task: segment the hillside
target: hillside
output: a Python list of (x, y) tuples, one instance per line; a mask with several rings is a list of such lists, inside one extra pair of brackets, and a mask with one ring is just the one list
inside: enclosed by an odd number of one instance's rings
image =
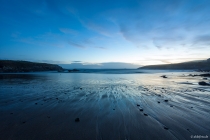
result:
[(48, 71), (63, 71), (63, 68), (59, 66), (54, 64), (40, 63), (24, 61), (20, 61), (6, 60), (0, 60), (0, 73), (13, 72), (11, 73), (16, 72), (31, 72)]
[(169, 70), (210, 70), (210, 57), (209, 59), (200, 61), (195, 61), (187, 62), (172, 64), (155, 65), (152, 65), (144, 66), (137, 69), (155, 69), (166, 70), (164, 69)]

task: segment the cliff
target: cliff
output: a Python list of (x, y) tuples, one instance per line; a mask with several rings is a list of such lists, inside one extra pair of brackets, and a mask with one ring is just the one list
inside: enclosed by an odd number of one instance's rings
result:
[(31, 72), (52, 71), (63, 71), (63, 68), (59, 66), (54, 64), (40, 63), (31, 62), (25, 61), (21, 61), (5, 60), (0, 60), (0, 71), (1, 73), (12, 72), (12, 73), (15, 72)]

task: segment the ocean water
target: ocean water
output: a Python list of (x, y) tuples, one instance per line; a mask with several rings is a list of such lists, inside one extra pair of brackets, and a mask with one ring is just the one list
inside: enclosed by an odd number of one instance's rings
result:
[[(202, 77), (191, 77), (187, 75), (194, 73), (187, 71), (150, 71), (128, 70), (85, 70), (85, 72), (73, 73), (44, 72), (38, 73), (0, 74), (0, 130), (1, 134), (0, 139), (124, 139), (182, 139), (190, 139), (191, 135), (197, 135), (210, 136), (210, 87), (197, 85), (199, 81), (203, 80)], [(81, 122), (75, 122), (75, 118), (79, 118)], [(162, 78), (161, 75), (165, 75), (169, 78)], [(205, 82), (210, 82), (209, 79)]]

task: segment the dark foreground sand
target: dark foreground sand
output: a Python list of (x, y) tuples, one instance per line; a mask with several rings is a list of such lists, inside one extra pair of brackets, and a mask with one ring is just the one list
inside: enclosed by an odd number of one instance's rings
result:
[[(27, 140), (56, 139), (60, 140), (64, 139), (75, 140), (118, 140), (143, 140), (152, 139), (156, 140), (161, 139), (167, 140), (180, 139), (191, 139), (191, 136), (204, 136), (210, 138), (210, 88), (207, 86), (200, 86), (196, 83), (203, 78), (199, 77), (188, 77), (181, 74), (176, 75), (172, 74), (165, 79), (156, 74), (122, 75), (89, 75), (85, 78), (85, 74), (67, 74), (41, 75), (1, 75), (0, 84), (0, 140), (14, 139)], [(79, 118), (80, 122), (75, 122), (75, 118)]]

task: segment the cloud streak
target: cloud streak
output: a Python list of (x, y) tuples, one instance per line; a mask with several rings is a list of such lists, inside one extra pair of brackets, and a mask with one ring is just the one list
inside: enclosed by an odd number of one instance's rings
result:
[[(72, 60), (77, 60), (94, 62), (94, 60), (105, 62), (110, 60), (119, 62), (124, 61), (135, 62), (135, 60), (142, 58), (147, 58), (147, 55), (155, 56), (157, 54), (161, 56), (156, 58), (157, 62), (153, 63), (166, 63), (171, 61), (171, 56), (163, 56), (166, 54), (170, 54), (179, 61), (181, 56), (186, 56), (182, 59), (192, 58), (193, 53), (198, 53), (194, 58), (201, 58), (203, 53), (205, 57), (210, 57), (207, 53), (210, 51), (210, 15), (210, 1), (206, 0), (199, 1), (175, 0), (157, 0), (139, 1), (133, 0), (111, 1), (98, 1), (92, 0), (83, 2), (74, 0), (70, 2), (65, 0), (57, 1), (39, 1), (31, 0), (30, 2), (21, 0), (17, 2), (0, 1), (1, 15), (0, 17), (2, 22), (0, 28), (1, 46), (6, 46), (1, 48), (1, 52), (8, 52), (8, 57), (15, 52), (23, 53), (21, 51), (27, 54), (28, 52), (23, 50), (27, 47), (36, 48), (31, 53), (43, 60), (47, 60), (46, 56), (40, 53), (40, 49), (44, 52), (51, 52), (51, 57), (56, 56), (63, 59), (67, 59), (70, 55)], [(55, 47), (49, 51), (49, 46)]]
[(69, 41), (68, 43), (72, 46), (79, 48), (84, 48), (82, 49), (86, 48), (86, 47), (80, 44)]

